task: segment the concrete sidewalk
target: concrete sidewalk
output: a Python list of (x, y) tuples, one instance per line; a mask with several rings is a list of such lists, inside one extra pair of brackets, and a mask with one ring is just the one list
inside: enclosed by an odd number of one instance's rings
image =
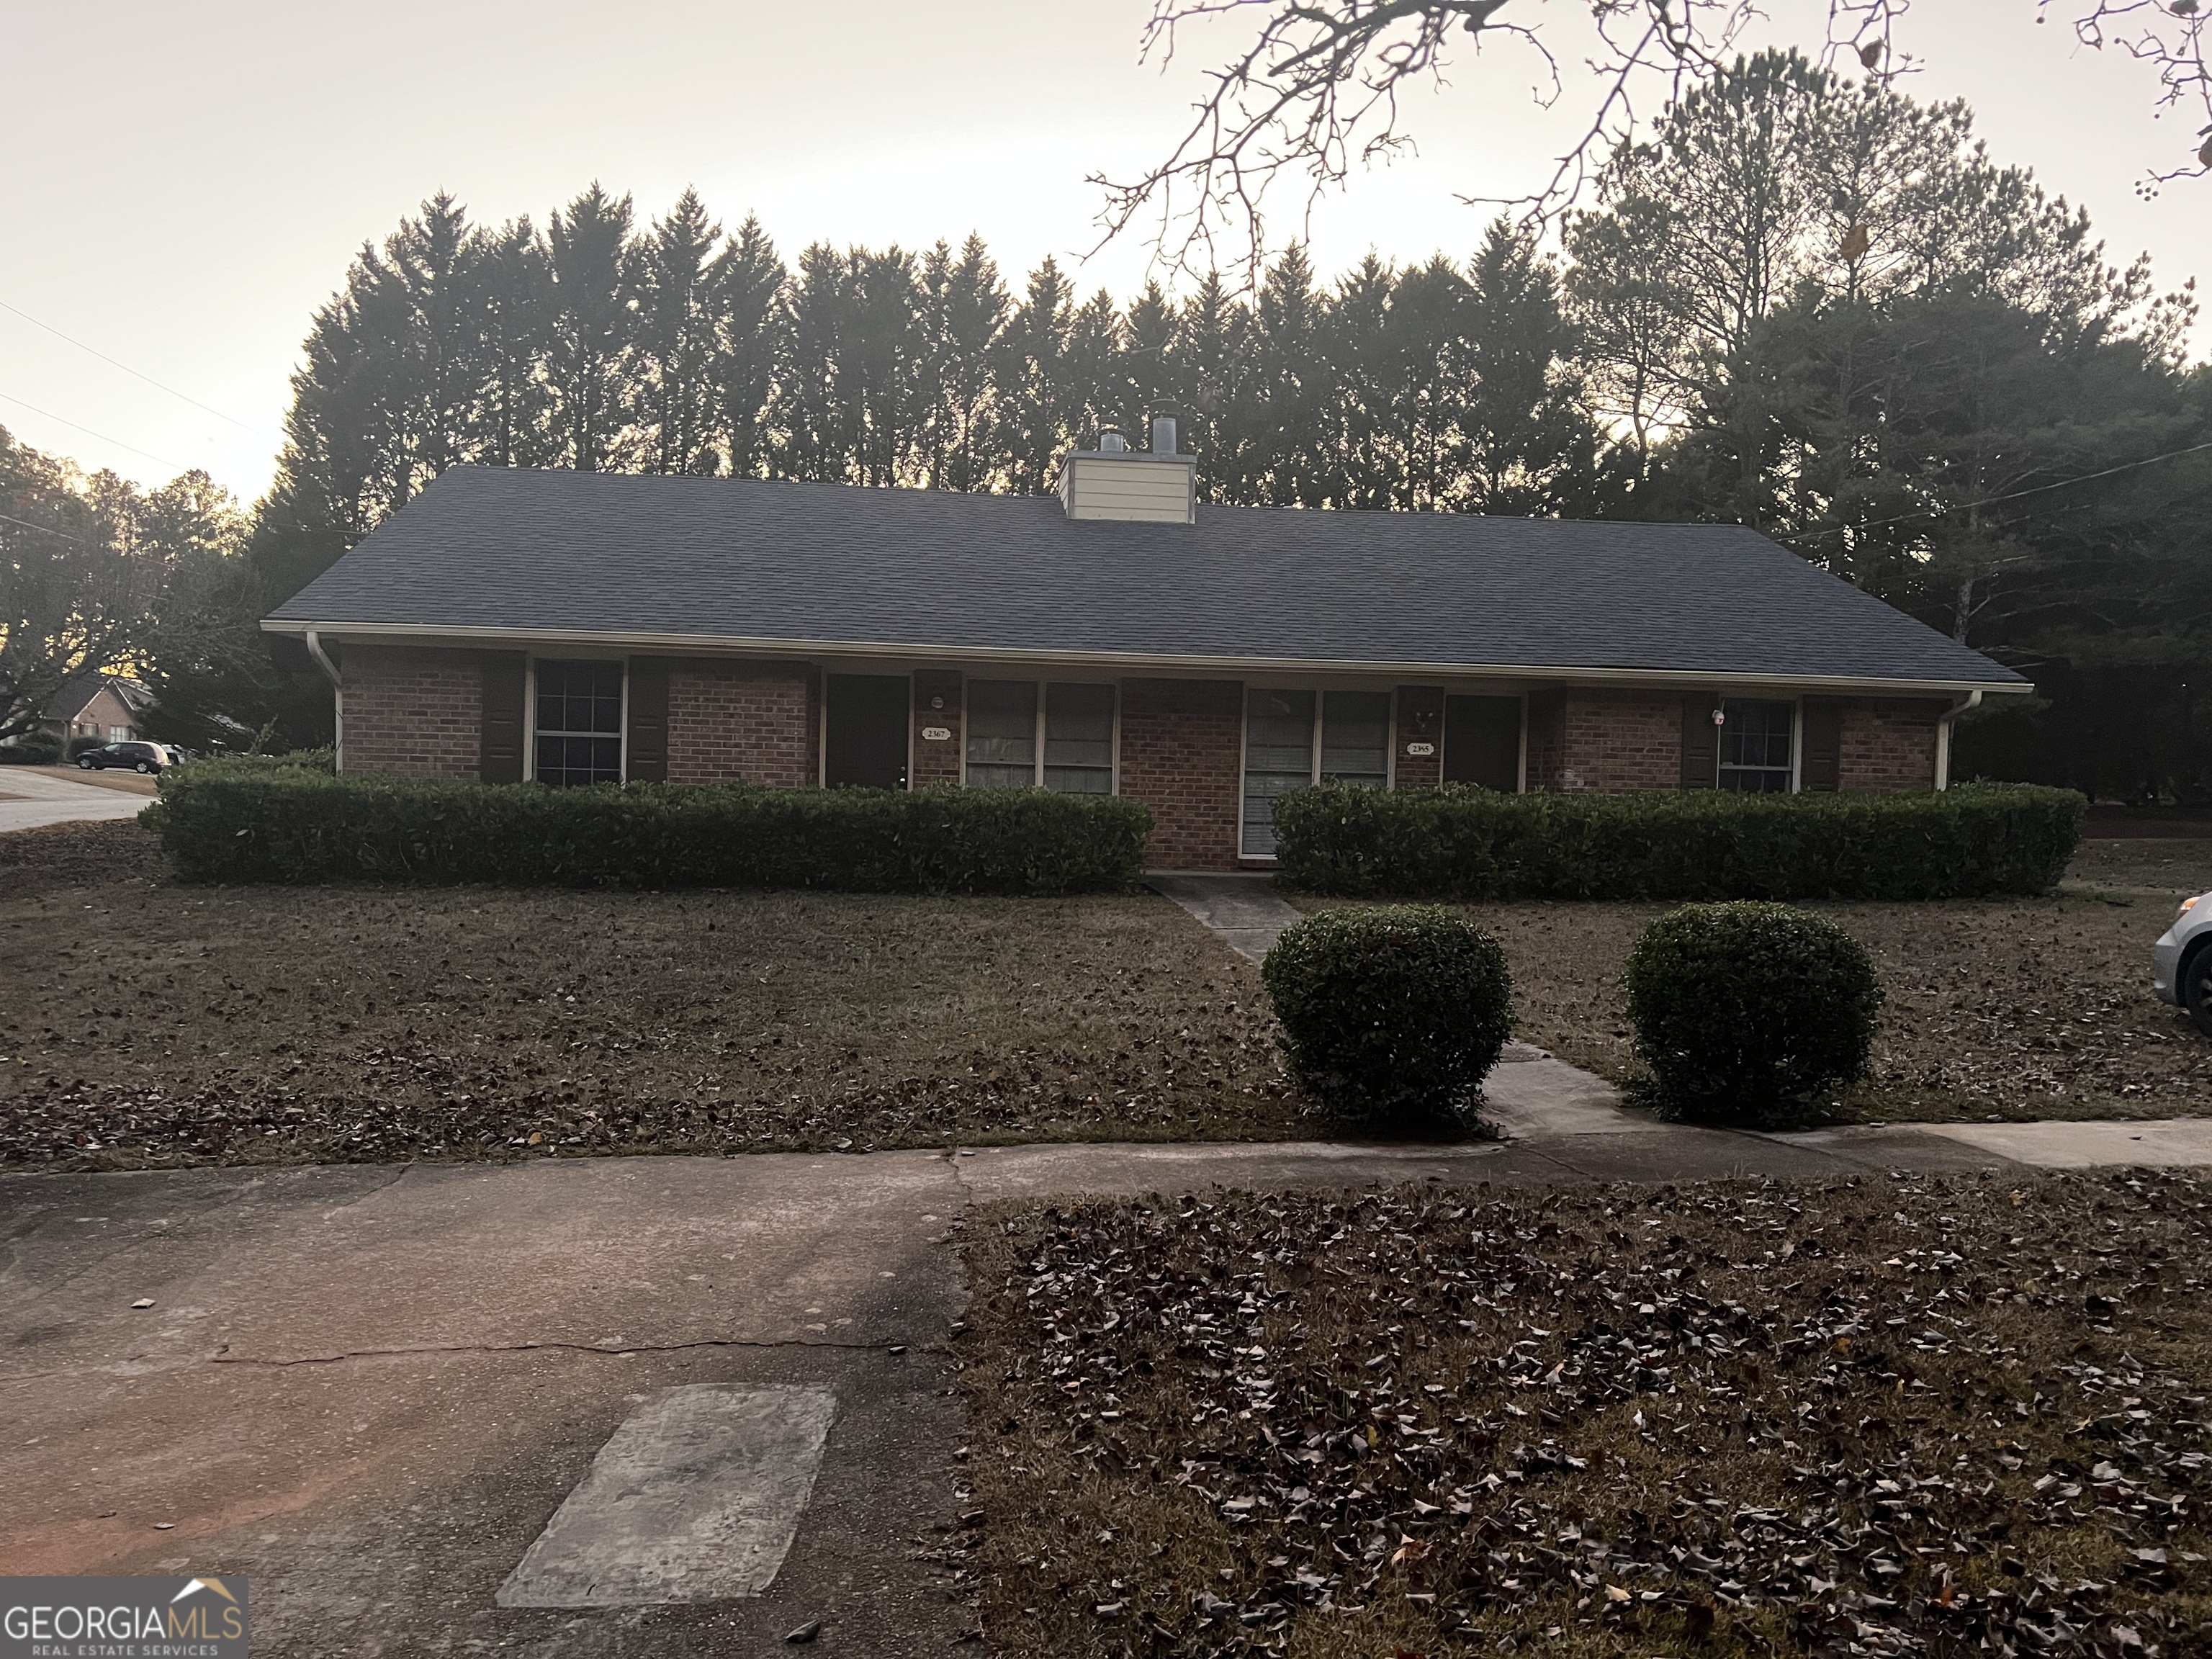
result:
[(32, 767), (0, 766), (0, 834), (66, 822), (110, 820), (133, 817), (154, 799), (150, 787), (143, 792), (112, 784), (82, 782)]

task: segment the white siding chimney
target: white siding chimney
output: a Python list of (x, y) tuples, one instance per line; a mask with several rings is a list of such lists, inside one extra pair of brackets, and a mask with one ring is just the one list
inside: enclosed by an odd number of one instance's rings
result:
[(1152, 449), (1148, 453), (1130, 451), (1121, 432), (1102, 431), (1097, 450), (1071, 453), (1063, 462), (1057, 490), (1066, 512), (1071, 519), (1188, 524), (1194, 521), (1196, 458), (1176, 453), (1176, 422), (1162, 416), (1152, 421)]

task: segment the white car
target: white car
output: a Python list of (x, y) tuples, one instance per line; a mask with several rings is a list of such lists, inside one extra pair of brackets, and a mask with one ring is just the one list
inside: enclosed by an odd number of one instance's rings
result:
[(2199, 1030), (2212, 1036), (2212, 892), (2184, 900), (2172, 925), (2153, 946), (2154, 992), (2163, 1001), (2185, 1007)]

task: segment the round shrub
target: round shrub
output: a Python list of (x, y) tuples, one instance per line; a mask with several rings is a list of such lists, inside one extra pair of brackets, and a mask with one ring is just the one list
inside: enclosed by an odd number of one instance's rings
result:
[(1625, 977), (1638, 1054), (1652, 1073), (1641, 1090), (1660, 1116), (1757, 1127), (1781, 1127), (1817, 1116), (1823, 1096), (1863, 1076), (1883, 995), (1865, 949), (1832, 921), (1793, 907), (1773, 902), (1735, 902), (1686, 906), (1659, 918), (1644, 932), (1630, 956)]
[(1471, 1109), (1485, 1076), (1497, 1062), (1511, 1029), (1510, 976), (1500, 945), (1454, 910), (1434, 905), (1326, 910), (1290, 927), (1267, 954), (1262, 969), (1294, 1077), (1332, 1110), (1378, 1127), (1412, 1131), (1455, 1123)]

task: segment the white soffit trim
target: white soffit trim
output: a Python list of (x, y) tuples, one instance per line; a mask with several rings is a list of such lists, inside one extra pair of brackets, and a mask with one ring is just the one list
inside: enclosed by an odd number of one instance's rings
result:
[(1729, 672), (1540, 665), (1132, 653), (883, 642), (512, 628), (474, 628), (417, 623), (317, 623), (267, 618), (259, 624), (267, 632), (302, 636), (312, 630), (325, 638), (468, 647), (544, 645), (663, 652), (701, 655), (917, 659), (949, 663), (1060, 664), (1133, 670), (1170, 668), (1225, 675), (1342, 674), (1416, 680), (1437, 677), (1552, 682), (1586, 686), (1781, 687), (1864, 694), (1878, 692), (2031, 694), (2033, 684), (1948, 679), (1911, 679)]

